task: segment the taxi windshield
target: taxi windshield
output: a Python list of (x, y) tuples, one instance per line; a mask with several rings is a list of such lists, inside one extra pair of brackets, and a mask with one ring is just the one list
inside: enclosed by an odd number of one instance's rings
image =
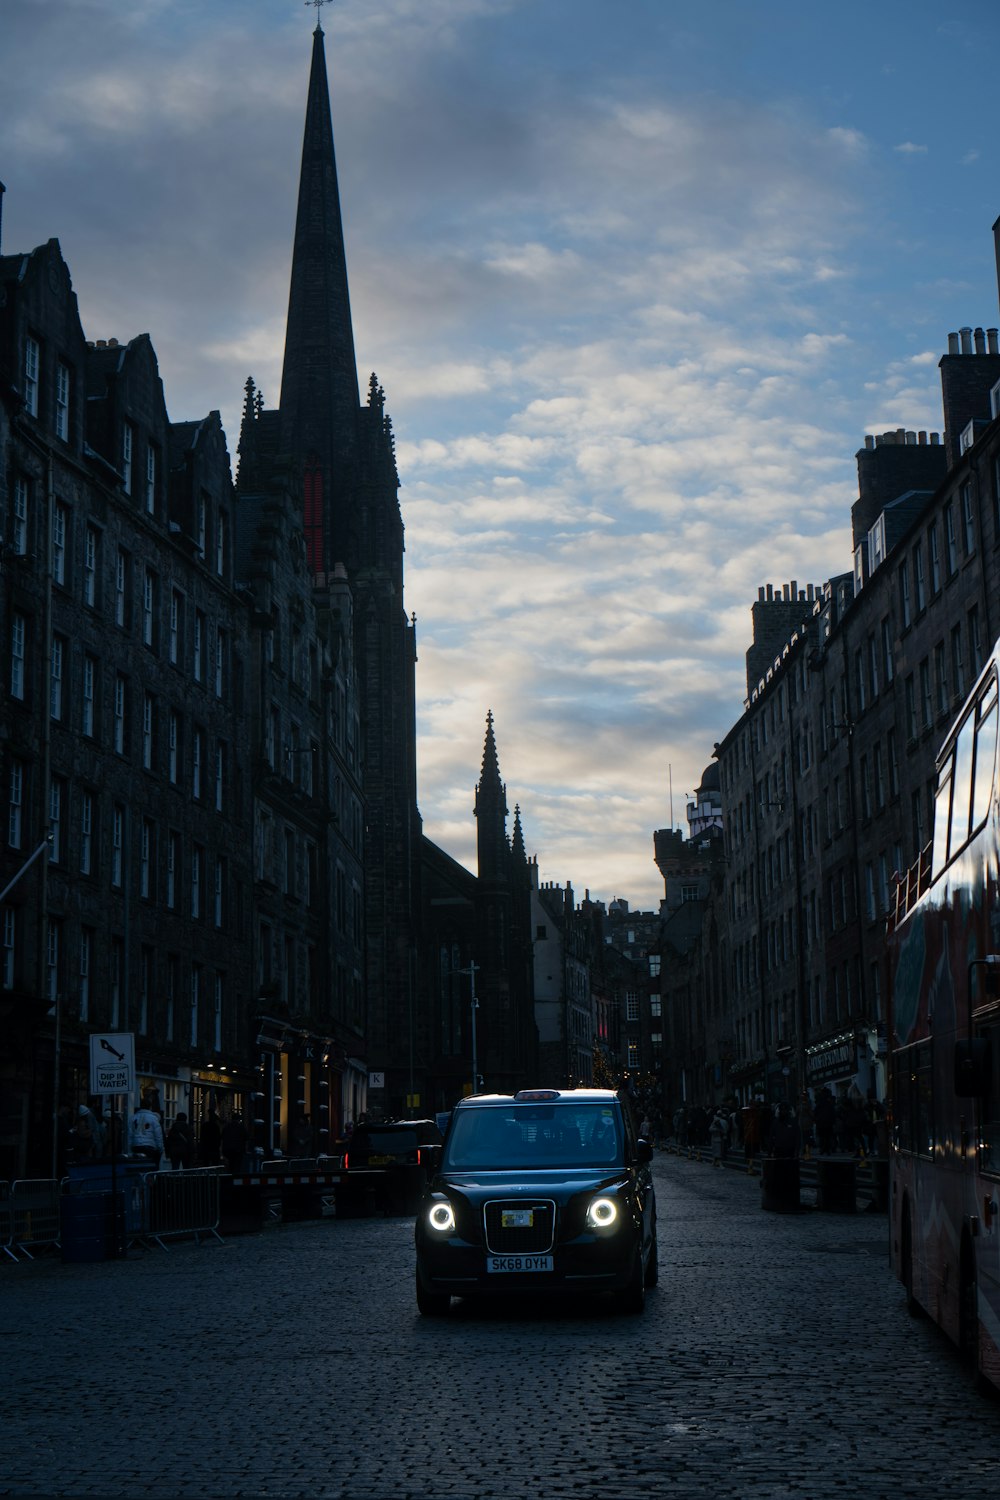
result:
[(483, 1169), (547, 1169), (555, 1167), (611, 1167), (623, 1164), (623, 1146), (617, 1112), (606, 1104), (521, 1104), (512, 1102), (508, 1105), (456, 1110), (446, 1150), (445, 1168), (454, 1170)]

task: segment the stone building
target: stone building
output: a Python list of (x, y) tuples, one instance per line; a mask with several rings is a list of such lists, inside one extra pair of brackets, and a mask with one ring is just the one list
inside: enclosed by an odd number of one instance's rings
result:
[(762, 1092), (773, 1101), (796, 1098), (802, 1087), (884, 1093), (887, 1007), (885, 924), (900, 876), (929, 857), (939, 747), (1000, 633), (997, 557), (1000, 553), (1000, 355), (996, 329), (966, 329), (951, 336), (941, 364), (944, 435), (899, 431), (868, 438), (857, 456), (860, 495), (852, 511), (854, 569), (820, 586), (762, 588), (753, 610), (753, 643), (747, 654), (748, 688), (743, 714), (717, 745), (727, 864), (719, 937), (727, 972), (726, 1022), (716, 1035), (707, 1022), (691, 1036), (678, 1035), (676, 1066), (707, 1066), (705, 1098)]
[(189, 425), (169, 423), (150, 338), (85, 342), (68, 269), (54, 240), (27, 254), (0, 256), (0, 498), (4, 518), (2, 592), (5, 690), (0, 711), (7, 821), (2, 854), (4, 955), (0, 991), (6, 1045), (1, 1060), (0, 1174), (50, 1173), (57, 1167), (53, 1112), (88, 1093), (88, 1035), (94, 1028), (135, 1032), (139, 1088), (171, 1114), (180, 1106), (196, 1114), (218, 1095), (243, 1098), (254, 1082), (247, 1068), (250, 898), (249, 783), (238, 771), (239, 750), (249, 735), (243, 607), (234, 588), (230, 464), (217, 412)]

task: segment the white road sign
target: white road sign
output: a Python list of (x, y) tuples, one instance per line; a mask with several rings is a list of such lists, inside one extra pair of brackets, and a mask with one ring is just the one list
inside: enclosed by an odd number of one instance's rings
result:
[(135, 1084), (134, 1033), (98, 1033), (90, 1036), (90, 1091), (92, 1095), (109, 1095), (131, 1093)]
[(384, 1072), (369, 1072), (369, 1088), (374, 1090), (384, 1088)]

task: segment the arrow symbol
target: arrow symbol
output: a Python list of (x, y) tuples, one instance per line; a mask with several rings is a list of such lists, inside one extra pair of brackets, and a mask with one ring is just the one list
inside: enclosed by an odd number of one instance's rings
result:
[(116, 1050), (107, 1039), (101, 1037), (100, 1042), (101, 1048), (110, 1052), (121, 1062), (125, 1062), (125, 1054)]

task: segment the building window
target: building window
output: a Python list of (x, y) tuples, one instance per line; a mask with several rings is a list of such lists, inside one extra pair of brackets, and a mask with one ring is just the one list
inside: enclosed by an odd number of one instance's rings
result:
[(961, 625), (955, 625), (951, 632), (951, 651), (952, 681), (953, 691), (957, 700), (965, 697), (965, 667)]
[(216, 630), (215, 688), (215, 694), (220, 700), (224, 695), (226, 672), (227, 634), (222, 628)]
[(214, 924), (217, 929), (223, 929), (224, 923), (226, 876), (226, 860), (221, 856), (216, 859), (214, 874), (213, 909)]
[(149, 514), (154, 516), (156, 508), (157, 454), (153, 443), (148, 443), (146, 450), (145, 510)]
[(59, 635), (54, 635), (52, 639), (52, 649), (50, 673), (50, 716), (53, 720), (61, 721), (63, 717), (63, 688), (64, 664), (67, 653), (65, 639)]
[(886, 685), (895, 677), (895, 664), (892, 658), (892, 623), (887, 614), (882, 623), (882, 661), (886, 674)]
[(198, 497), (196, 516), (196, 536), (199, 555), (203, 560), (206, 554), (207, 536), (207, 504), (205, 495), (203, 493)]
[(922, 613), (926, 606), (926, 595), (924, 565), (924, 556), (922, 543), (918, 542), (914, 550), (913, 559), (914, 581), (914, 591), (917, 614)]
[(191, 917), (197, 920), (201, 918), (202, 912), (202, 878), (204, 863), (204, 850), (200, 845), (195, 845), (192, 852), (191, 867)]
[(909, 628), (911, 621), (910, 587), (909, 572), (905, 561), (899, 571), (900, 601), (901, 616), (903, 629)]
[(122, 433), (122, 482), (125, 493), (131, 495), (132, 491), (132, 473), (134, 438), (134, 430), (130, 422), (124, 422)]
[(114, 692), (114, 708), (113, 747), (116, 754), (121, 755), (126, 754), (127, 736), (127, 686), (126, 679), (120, 674), (116, 674)]
[(40, 355), (40, 346), (35, 338), (28, 336), (25, 341), (24, 374), (24, 394), (25, 404), (28, 414), (34, 417), (38, 416), (38, 402)]
[(966, 557), (971, 557), (975, 549), (975, 531), (972, 484), (970, 480), (962, 486), (961, 493), (962, 521), (964, 549)]
[(949, 500), (944, 509), (946, 565), (949, 578), (953, 576), (957, 570), (957, 545), (953, 502)]
[(217, 520), (216, 543), (216, 573), (218, 577), (223, 578), (225, 574), (226, 562), (227, 532), (227, 516), (225, 512), (220, 512)]
[(119, 548), (116, 555), (115, 582), (115, 598), (114, 615), (116, 625), (123, 629), (128, 627), (128, 555), (123, 549)]
[(56, 1004), (61, 990), (60, 977), (62, 945), (61, 941), (62, 925), (60, 921), (51, 917), (48, 920), (46, 947), (46, 994), (51, 1006)]
[(190, 1020), (190, 1027), (189, 1042), (192, 1047), (197, 1047), (199, 1040), (199, 1009), (201, 986), (201, 966), (193, 963), (191, 975)]
[(14, 490), (11, 541), (13, 553), (24, 556), (28, 549), (28, 518), (30, 502), (30, 481), (19, 474), (15, 479)]
[(27, 622), (24, 615), (17, 612), (12, 615), (11, 628), (10, 685), (11, 698), (24, 701), (26, 690), (26, 652)]
[(928, 533), (928, 545), (930, 561), (930, 579), (932, 596), (940, 592), (942, 582), (939, 533), (936, 520), (930, 527)]
[(65, 783), (60, 778), (52, 778), (50, 785), (49, 800), (49, 826), (50, 844), (48, 858), (50, 863), (60, 864), (63, 858), (62, 837), (64, 794)]
[(94, 797), (90, 792), (85, 791), (81, 793), (80, 810), (80, 873), (86, 875), (92, 874), (93, 853)]
[(983, 656), (979, 622), (978, 606), (973, 606), (968, 612), (967, 618), (968, 630), (968, 643), (970, 679), (977, 677), (983, 663)]
[(195, 729), (192, 735), (192, 795), (195, 800), (200, 800), (202, 796), (202, 778), (204, 735), (202, 729)]
[(194, 680), (199, 683), (203, 681), (204, 675), (204, 661), (205, 617), (201, 610), (195, 610), (194, 621), (192, 668)]
[(85, 737), (93, 738), (95, 733), (95, 699), (97, 668), (96, 658), (88, 654), (84, 656), (81, 705), (81, 732)]
[(180, 741), (181, 735), (180, 718), (176, 711), (170, 711), (168, 726), (168, 776), (171, 783), (175, 785), (179, 784), (180, 770)]
[(60, 587), (65, 586), (66, 578), (66, 550), (69, 512), (65, 505), (57, 501), (54, 507), (52, 523), (52, 572), (53, 582)]
[(177, 909), (177, 876), (179, 861), (179, 839), (176, 833), (171, 832), (167, 837), (166, 864), (167, 881), (166, 888), (166, 906), (171, 909)]
[(80, 1022), (88, 1022), (90, 1014), (90, 990), (93, 950), (93, 930), (84, 926), (80, 932), (78, 971), (78, 991), (79, 1001), (78, 1014)]
[(906, 727), (908, 740), (912, 741), (916, 739), (918, 730), (917, 721), (915, 686), (913, 674), (911, 673), (906, 677), (904, 686)]
[(56, 368), (56, 379), (54, 425), (56, 436), (64, 441), (68, 441), (69, 435), (70, 369), (64, 362), (58, 361)]
[(924, 657), (919, 665), (920, 692), (921, 708), (921, 721), (923, 729), (930, 728), (933, 722), (933, 705), (929, 659)]
[(217, 973), (214, 977), (213, 994), (213, 1047), (216, 1052), (222, 1051), (224, 978), (221, 974)]
[(25, 782), (25, 765), (21, 760), (11, 759), (8, 783), (9, 791), (8, 822), (8, 844), (11, 848), (18, 849), (22, 848), (23, 832), (23, 813)]
[(150, 771), (153, 767), (154, 728), (155, 724), (155, 698), (148, 692), (143, 695), (142, 739), (142, 767)]
[(89, 608), (94, 609), (97, 605), (97, 591), (99, 540), (99, 534), (95, 528), (89, 525), (85, 529), (83, 601)]
[(141, 825), (140, 846), (140, 894), (142, 898), (147, 900), (151, 898), (153, 887), (153, 880), (152, 875), (154, 851), (154, 831), (152, 822), (148, 819), (144, 818)]
[(155, 626), (157, 583), (155, 572), (147, 566), (143, 574), (143, 612), (142, 635), (144, 645), (151, 648), (155, 648)]
[(225, 741), (219, 740), (216, 745), (215, 778), (215, 810), (219, 812), (223, 811), (226, 770), (227, 747)]
[(934, 675), (935, 679), (937, 711), (939, 715), (947, 714), (949, 706), (945, 644), (943, 640), (934, 645)]
[(172, 589), (170, 599), (169, 622), (169, 646), (168, 651), (170, 663), (177, 666), (180, 659), (180, 637), (182, 602), (181, 596), (177, 590)]
[(125, 815), (124, 810), (120, 805), (116, 804), (113, 811), (112, 830), (112, 850), (111, 883), (114, 888), (121, 888), (123, 883), (124, 835), (124, 825)]
[(627, 1044), (627, 1064), (630, 1070), (634, 1070), (638, 1067), (639, 1059), (639, 1048), (637, 1042), (630, 1040)]
[(626, 1020), (630, 1022), (634, 1022), (639, 1020), (639, 1000), (638, 993), (634, 991), (626, 991)]
[(175, 1034), (175, 1021), (179, 981), (178, 973), (179, 961), (176, 955), (170, 955), (167, 959), (166, 969), (167, 973), (166, 984), (166, 1015), (165, 1020), (166, 1040), (173, 1042)]
[(11, 990), (15, 985), (16, 968), (16, 911), (9, 906), (4, 906), (3, 912), (2, 988)]

